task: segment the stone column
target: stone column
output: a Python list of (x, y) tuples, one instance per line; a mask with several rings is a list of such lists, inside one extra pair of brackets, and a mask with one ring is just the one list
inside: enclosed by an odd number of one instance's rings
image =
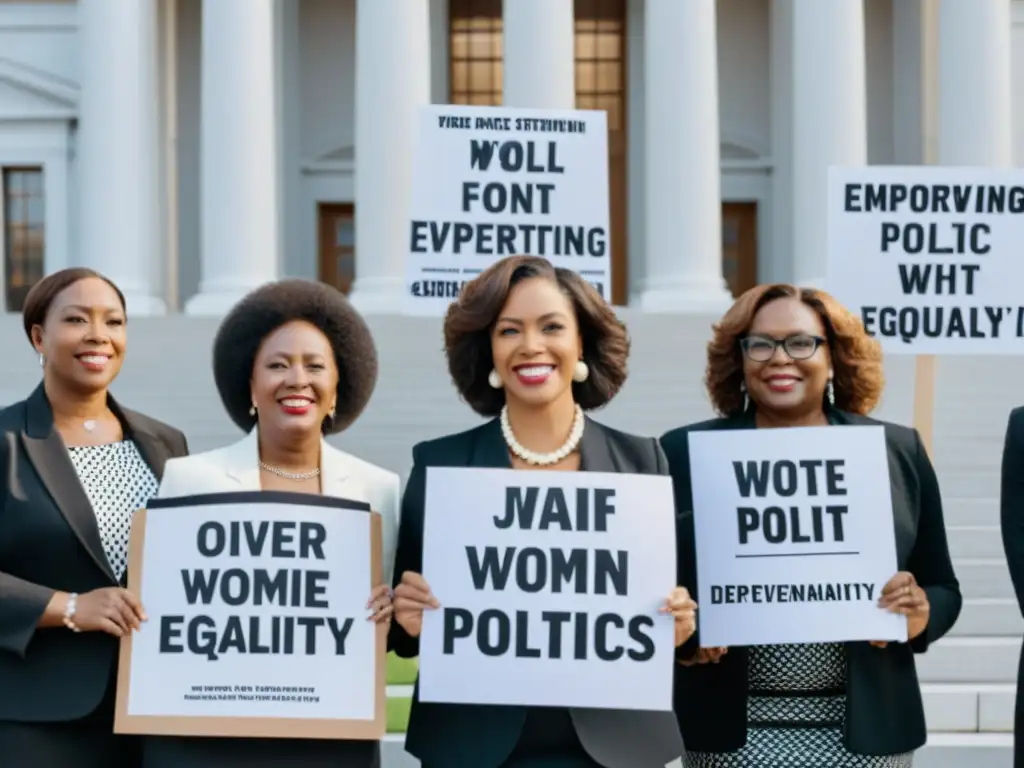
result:
[(866, 79), (864, 13), (863, 0), (793, 0), (793, 170), (794, 184), (793, 207), (793, 254), (795, 281), (800, 285), (823, 286), (827, 265), (827, 179), (829, 166), (858, 166), (866, 164)]
[(276, 88), (275, 0), (206, 0), (202, 3), (201, 224), (201, 275), (199, 292), (186, 303), (186, 312), (195, 315), (222, 315), (249, 291), (278, 277), (280, 250), (279, 230), (280, 226)]
[(645, 275), (638, 303), (644, 311), (665, 312), (721, 313), (732, 301), (722, 273), (720, 165), (717, 40), (714, 2), (695, 0), (648, 0), (645, 10), (644, 40), (646, 177), (645, 182), (646, 230)]
[(1011, 31), (1011, 0), (941, 0), (939, 12), (939, 163), (943, 165), (1007, 167), (1012, 165)]
[(503, 102), (504, 106), (546, 109), (574, 109), (575, 103), (574, 2), (570, 0), (507, 0), (503, 4), (503, 45), (504, 57)]
[(130, 315), (164, 314), (166, 306), (154, 291), (154, 261), (161, 253), (158, 207), (158, 110), (156, 11), (155, 1), (80, 0), (78, 5), (80, 93), (78, 151), (78, 263), (103, 273), (122, 288)]
[(400, 311), (405, 295), (406, 258), (409, 251), (408, 202), (410, 198), (417, 108), (430, 103), (431, 78), (429, 0), (402, 0), (400, 12), (396, 12), (394, 3), (377, 0), (357, 0), (356, 27), (355, 189), (356, 271), (351, 300), (363, 313), (387, 313)]

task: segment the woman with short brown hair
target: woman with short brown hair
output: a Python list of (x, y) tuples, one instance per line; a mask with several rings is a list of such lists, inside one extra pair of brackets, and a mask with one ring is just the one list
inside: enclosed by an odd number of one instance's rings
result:
[(708, 350), (706, 382), (711, 401), (721, 418), (673, 430), (662, 437), (675, 488), (685, 586), (696, 595), (696, 561), (688, 436), (697, 431), (816, 426), (883, 425), (889, 460), (894, 525), (879, 535), (896, 534), (899, 572), (883, 587), (880, 606), (907, 617), (908, 643), (862, 642), (723, 648), (701, 648), (698, 633), (687, 643), (676, 677), (675, 705), (687, 750), (686, 768), (854, 768), (905, 768), (911, 765), (913, 752), (926, 742), (926, 726), (913, 657), (949, 631), (959, 615), (962, 599), (948, 551), (938, 481), (917, 430), (868, 418), (883, 389), (881, 348), (857, 319), (825, 292), (786, 285), (763, 285), (745, 292), (716, 326)]
[[(390, 639), (399, 657), (417, 657), (424, 609), (440, 607), (421, 574), (426, 468), (442, 466), (667, 474), (667, 465), (656, 440), (622, 433), (599, 424), (583, 414), (607, 404), (625, 382), (629, 341), (624, 327), (598, 293), (577, 274), (535, 257), (517, 256), (497, 262), (468, 284), (447, 313), (444, 331), (450, 374), (463, 399), (481, 416), (496, 417), (471, 430), (418, 444), (413, 450), (414, 464), (403, 499), (395, 569), (395, 618)], [(524, 768), (529, 765), (550, 768), (660, 768), (679, 759), (683, 745), (672, 713), (542, 707), (450, 705), (420, 701), (416, 688), (405, 747), (427, 768)], [(661, 611), (674, 617), (677, 647), (694, 631), (694, 604), (685, 589), (675, 588)]]

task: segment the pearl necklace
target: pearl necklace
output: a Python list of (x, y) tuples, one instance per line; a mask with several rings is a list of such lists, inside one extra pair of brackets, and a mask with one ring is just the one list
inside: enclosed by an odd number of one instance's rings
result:
[(311, 479), (320, 475), (320, 469), (318, 468), (302, 473), (292, 473), (269, 465), (260, 460), (259, 465), (262, 469), (286, 479), (299, 481), (300, 480)]
[(515, 437), (510, 425), (507, 406), (503, 407), (500, 416), (500, 422), (503, 436), (511, 452), (516, 456), (530, 465), (543, 466), (554, 464), (564, 459), (576, 450), (582, 438), (585, 426), (584, 414), (580, 406), (576, 404), (574, 421), (569, 435), (565, 443), (555, 451), (550, 453), (538, 453), (530, 450), (521, 445)]

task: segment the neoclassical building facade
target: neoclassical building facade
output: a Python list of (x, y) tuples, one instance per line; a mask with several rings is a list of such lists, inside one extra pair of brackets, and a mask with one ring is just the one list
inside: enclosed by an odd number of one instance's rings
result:
[(818, 281), (825, 262), (825, 176), (829, 165), (895, 164), (1012, 165), (1024, 157), (1024, 131), (1012, 131), (1024, 106), (1024, 3), (1019, 0), (272, 0), (104, 0), (0, 2), (0, 167), (3, 171), (0, 309), (16, 312), (29, 286), (44, 273), (73, 263), (97, 267), (122, 284), (135, 313), (218, 314), (250, 288), (281, 275), (314, 277), (339, 285), (366, 311), (397, 312), (403, 286), (414, 111), (427, 102), (607, 110), (615, 302), (655, 312), (716, 311), (745, 287), (769, 280)]

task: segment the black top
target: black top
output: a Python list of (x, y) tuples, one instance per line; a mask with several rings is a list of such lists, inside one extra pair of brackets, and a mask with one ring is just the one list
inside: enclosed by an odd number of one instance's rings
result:
[(1002, 539), (1016, 596), (1022, 612), (1024, 614), (1024, 406), (1012, 410), (1008, 420), (1002, 457), (1000, 506)]
[[(925, 652), (930, 644), (946, 634), (958, 618), (962, 603), (960, 588), (950, 560), (937, 477), (916, 430), (833, 409), (829, 414), (832, 424), (884, 426), (888, 456), (898, 568), (912, 573), (930, 601), (930, 620), (925, 632), (909, 643), (890, 643), (883, 650), (864, 642), (846, 642), (848, 678), (846, 691), (847, 705), (844, 729), (846, 748), (855, 753), (882, 755), (910, 752), (926, 743), (926, 730), (922, 699), (912, 654)], [(747, 730), (747, 649), (732, 647), (719, 663), (677, 668), (675, 680), (675, 707), (688, 751), (731, 752), (745, 746)], [(688, 434), (697, 431), (754, 428), (753, 410), (737, 417), (711, 420), (670, 431), (660, 439), (669, 462), (675, 493), (680, 544), (680, 562), (684, 564), (684, 584), (695, 597), (698, 593), (689, 459)], [(699, 631), (682, 649), (692, 656), (699, 643)]]
[[(0, 696), (0, 720), (31, 722), (65, 721), (84, 717), (96, 709), (107, 692), (118, 648), (118, 639), (101, 632), (75, 634), (62, 627), (37, 630), (37, 623), (55, 591), (83, 593), (119, 584), (104, 553), (96, 518), (63, 442), (54, 428), (51, 408), (41, 383), (27, 400), (17, 402), (0, 411), (0, 605), (0, 691), (19, 691), (18, 696)], [(111, 397), (107, 404), (121, 422), (126, 439), (132, 439), (157, 478), (161, 478), (166, 459), (188, 454), (184, 435), (172, 427), (119, 406)]]
[[(574, 725), (575, 735), (586, 754), (604, 768), (662, 768), (681, 756), (682, 744), (676, 719), (671, 712), (657, 712), (587, 709), (553, 710), (520, 707), (427, 703), (418, 700), (418, 683), (414, 693), (405, 749), (431, 768), (498, 768), (513, 754), (559, 751), (571, 752), (575, 744), (569, 724)], [(472, 430), (415, 445), (413, 452), (414, 465), (403, 498), (394, 574), (396, 585), (405, 571), (421, 573), (426, 470), (427, 466), (511, 468), (511, 461), (496, 418)], [(588, 418), (580, 447), (583, 471), (667, 474), (667, 464), (656, 440), (615, 431)], [(401, 658), (417, 657), (420, 644), (393, 621), (388, 643)]]
[[(1024, 406), (1012, 410), (1008, 420), (1002, 457), (1000, 507), (1002, 540), (1013, 586), (1021, 612), (1024, 614)], [(1014, 745), (1015, 765), (1024, 765), (1024, 654), (1019, 665), (1016, 694), (1015, 735)]]

